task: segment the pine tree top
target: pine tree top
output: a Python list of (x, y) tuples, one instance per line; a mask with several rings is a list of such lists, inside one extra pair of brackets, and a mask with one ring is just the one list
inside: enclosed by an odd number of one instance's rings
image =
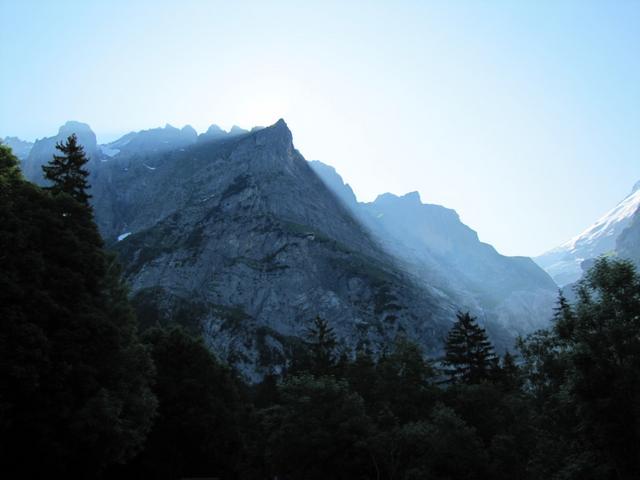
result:
[(448, 367), (444, 370), (450, 377), (451, 382), (461, 381), (465, 383), (476, 383), (489, 377), (490, 373), (497, 359), (493, 346), (489, 340), (485, 330), (477, 324), (476, 319), (467, 312), (458, 312), (456, 321), (449, 332), (445, 344), (445, 351), (444, 364)]
[(88, 180), (89, 172), (84, 167), (89, 160), (85, 154), (83, 146), (79, 144), (76, 134), (73, 134), (67, 138), (66, 142), (57, 142), (55, 148), (60, 151), (63, 155), (54, 155), (51, 161), (46, 165), (42, 167), (46, 179), (51, 181), (52, 185), (46, 188), (55, 194), (65, 193), (82, 203), (88, 206), (88, 200), (92, 197), (86, 192), (90, 187)]

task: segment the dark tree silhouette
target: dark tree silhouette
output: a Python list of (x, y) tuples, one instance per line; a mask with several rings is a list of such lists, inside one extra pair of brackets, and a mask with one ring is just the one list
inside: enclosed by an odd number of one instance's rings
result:
[(65, 143), (58, 142), (55, 147), (64, 155), (54, 155), (52, 160), (46, 165), (42, 167), (46, 179), (51, 181), (53, 185), (47, 188), (54, 193), (64, 193), (68, 194), (81, 203), (86, 204), (91, 197), (87, 192), (90, 187), (87, 179), (90, 173), (84, 167), (88, 161), (83, 148), (78, 142), (76, 134), (71, 134)]
[(476, 318), (467, 313), (458, 312), (456, 321), (450, 331), (446, 340), (444, 363), (446, 367), (445, 371), (449, 376), (449, 380), (454, 383), (459, 382), (470, 384), (475, 384), (489, 379), (495, 367), (497, 359), (493, 347), (486, 334), (485, 330), (476, 323)]
[(336, 355), (335, 351), (337, 343), (336, 337), (333, 328), (329, 326), (328, 322), (317, 315), (311, 327), (307, 331), (307, 344), (309, 347), (311, 355), (311, 371), (316, 374), (320, 375), (329, 374), (336, 362)]
[(5, 146), (0, 147), (0, 471), (17, 473), (24, 478), (55, 476), (70, 478), (95, 478), (109, 464), (125, 462), (140, 448), (151, 425), (156, 403), (150, 384), (153, 370), (151, 360), (136, 334), (135, 320), (117, 267), (104, 250), (90, 209), (67, 195), (52, 195), (23, 179), (17, 169), (18, 161)]

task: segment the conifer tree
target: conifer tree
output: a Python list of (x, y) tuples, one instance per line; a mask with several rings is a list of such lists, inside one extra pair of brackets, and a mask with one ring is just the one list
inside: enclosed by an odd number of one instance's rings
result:
[(496, 363), (496, 356), (493, 347), (486, 334), (485, 330), (476, 323), (476, 318), (467, 313), (458, 312), (456, 321), (449, 332), (445, 345), (445, 353), (444, 364), (448, 367), (444, 370), (449, 376), (451, 382), (460, 382), (468, 384), (474, 384), (479, 383), (489, 378)]
[(308, 331), (307, 335), (309, 339), (307, 343), (311, 351), (311, 371), (316, 374), (322, 375), (330, 373), (330, 371), (335, 364), (336, 360), (335, 350), (337, 343), (335, 334), (333, 328), (329, 326), (328, 322), (317, 315)]
[(508, 351), (506, 351), (503, 357), (500, 365), (497, 371), (497, 376), (498, 384), (502, 386), (507, 391), (517, 391), (522, 385), (522, 373), (516, 362), (515, 357)]
[(50, 180), (54, 184), (47, 188), (55, 194), (60, 193), (64, 193), (68, 194), (81, 203), (86, 204), (91, 197), (87, 192), (90, 187), (87, 180), (89, 173), (84, 167), (88, 161), (83, 148), (78, 142), (76, 134), (71, 134), (65, 143), (59, 142), (56, 145), (56, 149), (60, 151), (64, 155), (54, 155), (49, 164), (42, 167), (46, 179)]

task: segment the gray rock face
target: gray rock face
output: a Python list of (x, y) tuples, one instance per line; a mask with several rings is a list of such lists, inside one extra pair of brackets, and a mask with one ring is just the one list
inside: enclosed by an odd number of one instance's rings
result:
[(202, 143), (161, 155), (117, 157), (107, 163), (94, 187), (94, 206), (101, 231), (119, 253), (143, 321), (185, 320), (201, 328), (212, 348), (253, 378), (282, 365), (287, 352), (303, 334), (317, 313), (329, 319), (343, 342), (351, 347), (366, 346), (375, 352), (400, 334), (408, 335), (435, 353), (454, 316), (454, 304), (437, 286), (424, 285), (404, 270), (379, 245), (324, 184), (293, 146), (291, 133), (282, 120), (269, 128), (212, 142)]
[(312, 166), (322, 179), (370, 230), (386, 250), (404, 262), (408, 270), (427, 283), (439, 285), (462, 308), (468, 308), (485, 320), (489, 324), (499, 325), (515, 336), (547, 325), (557, 294), (557, 287), (551, 278), (528, 257), (507, 257), (499, 254), (492, 246), (479, 241), (477, 233), (462, 223), (455, 211), (438, 205), (423, 204), (417, 191), (400, 197), (388, 193), (379, 196), (374, 202), (363, 204), (358, 203), (350, 187), (344, 183), (334, 169), (319, 162), (311, 162)]

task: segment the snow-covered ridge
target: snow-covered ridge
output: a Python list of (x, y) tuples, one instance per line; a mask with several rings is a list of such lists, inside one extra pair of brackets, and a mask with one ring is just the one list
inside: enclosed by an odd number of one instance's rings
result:
[(582, 264), (584, 260), (595, 258), (601, 255), (614, 251), (617, 238), (630, 223), (632, 216), (640, 207), (640, 181), (634, 185), (631, 193), (613, 208), (602, 216), (592, 225), (576, 236), (559, 246), (533, 259), (549, 273), (559, 286), (563, 286), (578, 280), (582, 274)]
[(583, 232), (560, 246), (560, 248), (568, 249), (574, 251), (585, 243), (593, 243), (604, 237), (617, 236), (627, 225), (631, 217), (640, 206), (640, 182), (636, 184), (632, 193)]

